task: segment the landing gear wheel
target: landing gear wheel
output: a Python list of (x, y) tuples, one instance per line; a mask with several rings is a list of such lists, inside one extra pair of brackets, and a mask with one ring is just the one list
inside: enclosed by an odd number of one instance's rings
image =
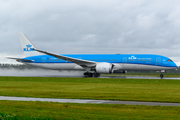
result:
[(84, 73), (85, 76), (92, 77), (99, 77), (101, 75), (98, 73)]
[(160, 77), (163, 78), (165, 76), (162, 74), (160, 74)]
[(94, 73), (94, 77), (99, 77), (101, 75), (98, 73)]
[(93, 75), (94, 74), (90, 73), (89, 72), (88, 77), (93, 77)]
[(98, 73), (90, 73), (93, 75), (90, 77), (99, 77), (101, 75)]
[(91, 73), (86, 73), (88, 72), (84, 73), (84, 76), (91, 77), (94, 75)]

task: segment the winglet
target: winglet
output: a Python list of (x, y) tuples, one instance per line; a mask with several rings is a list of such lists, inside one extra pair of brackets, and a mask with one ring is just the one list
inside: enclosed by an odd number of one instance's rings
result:
[(24, 52), (28, 52), (35, 51), (31, 49), (36, 49), (36, 48), (28, 38), (22, 33), (18, 33), (18, 35), (22, 48), (22, 49)]

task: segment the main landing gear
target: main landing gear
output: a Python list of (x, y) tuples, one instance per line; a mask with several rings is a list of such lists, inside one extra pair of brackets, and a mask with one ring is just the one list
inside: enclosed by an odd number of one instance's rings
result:
[(84, 73), (85, 76), (92, 77), (99, 77), (101, 75), (98, 73)]

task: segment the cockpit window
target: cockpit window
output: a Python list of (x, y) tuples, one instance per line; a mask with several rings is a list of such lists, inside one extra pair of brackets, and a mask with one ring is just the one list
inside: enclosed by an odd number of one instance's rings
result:
[(174, 62), (170, 59), (166, 60), (169, 62)]

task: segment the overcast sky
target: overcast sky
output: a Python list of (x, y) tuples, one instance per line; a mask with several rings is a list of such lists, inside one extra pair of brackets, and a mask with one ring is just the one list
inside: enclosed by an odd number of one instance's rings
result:
[(17, 32), (23, 32), (35, 45), (39, 49), (61, 54), (62, 53), (126, 53), (149, 54), (154, 54), (163, 55), (171, 58), (176, 62), (180, 62), (180, 0), (0, 0), (0, 53), (0, 62), (13, 62), (13, 60), (4, 59), (4, 56), (8, 56), (19, 57), (23, 56), (17, 34)]

